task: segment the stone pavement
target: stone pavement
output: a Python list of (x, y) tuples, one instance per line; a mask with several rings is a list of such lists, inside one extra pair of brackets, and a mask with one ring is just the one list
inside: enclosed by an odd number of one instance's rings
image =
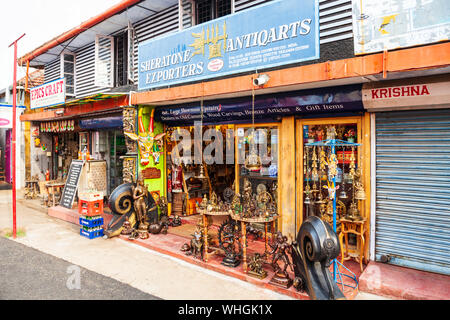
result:
[(0, 300), (118, 300), (160, 300), (156, 297), (148, 294), (115, 280), (72, 264), (68, 262), (4, 237), (0, 237), (0, 271)]
[[(48, 216), (45, 208), (39, 207), (39, 200), (26, 200), (20, 199), (22, 193), (18, 192), (17, 211), (17, 228), (25, 228), (26, 236), (16, 238), (17, 242), (62, 259), (74, 264), (129, 285), (144, 292), (165, 299), (178, 300), (291, 300), (292, 298), (219, 273), (196, 266), (181, 260), (146, 249), (140, 246), (117, 238), (109, 239), (98, 238), (90, 240), (79, 235), (79, 227), (73, 224)], [(11, 190), (0, 191), (0, 230), (12, 227)], [(378, 296), (367, 294), (358, 294), (355, 300), (369, 300), (386, 299)]]
[[(33, 209), (33, 204), (37, 209), (38, 200), (31, 201), (17, 200), (17, 228), (25, 228), (26, 236), (16, 238), (18, 242), (41, 251), (129, 285), (149, 294), (165, 299), (200, 300), (291, 300), (291, 298), (224, 275), (195, 266), (188, 263), (141, 247), (116, 238), (106, 240), (102, 238), (90, 240), (79, 235), (79, 229), (76, 225), (50, 217), (42, 210)], [(11, 191), (0, 191), (0, 230), (12, 227)]]

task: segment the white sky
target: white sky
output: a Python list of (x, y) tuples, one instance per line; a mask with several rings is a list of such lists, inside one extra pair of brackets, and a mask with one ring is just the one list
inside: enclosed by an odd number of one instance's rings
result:
[[(109, 8), (122, 1), (120, 0), (14, 0), (10, 1), (0, 1), (1, 16), (0, 23), (0, 90), (12, 84), (13, 80), (13, 46), (7, 47), (25, 32), (26, 34), (18, 43), (18, 58), (33, 50), (39, 46), (64, 32), (69, 30), (77, 26), (83, 22), (105, 11)], [(18, 68), (17, 80), (24, 76), (26, 72), (26, 68)]]

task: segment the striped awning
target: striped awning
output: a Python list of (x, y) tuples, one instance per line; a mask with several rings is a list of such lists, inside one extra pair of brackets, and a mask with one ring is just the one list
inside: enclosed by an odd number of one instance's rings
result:
[(71, 100), (64, 103), (59, 104), (51, 106), (43, 109), (53, 109), (57, 108), (74, 106), (78, 105), (82, 105), (96, 102), (120, 97), (127, 95), (126, 93), (99, 93), (78, 99)]

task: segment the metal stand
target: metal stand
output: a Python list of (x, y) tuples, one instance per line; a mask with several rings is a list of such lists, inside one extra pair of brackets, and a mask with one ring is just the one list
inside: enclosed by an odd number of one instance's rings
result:
[[(349, 286), (355, 289), (358, 285), (358, 283), (356, 275), (342, 264), (335, 259), (333, 261), (333, 279), (336, 283), (341, 284), (344, 290), (344, 286)], [(327, 140), (323, 140), (318, 142), (310, 143), (305, 144), (306, 147), (312, 147), (316, 146), (331, 147), (331, 152), (334, 156), (336, 153), (336, 147), (354, 147), (359, 146), (362, 144), (352, 143), (347, 141), (336, 139), (329, 139)], [(338, 264), (343, 267), (353, 275), (351, 276), (346, 274), (342, 274), (350, 278), (356, 282), (356, 286), (354, 287), (343, 283), (342, 276), (337, 265)], [(335, 192), (333, 200), (333, 230), (335, 233), (337, 228), (336, 225), (336, 200), (337, 196)], [(334, 175), (332, 181), (333, 183), (333, 187), (336, 191), (336, 178)], [(339, 281), (337, 281), (337, 276), (339, 276)]]

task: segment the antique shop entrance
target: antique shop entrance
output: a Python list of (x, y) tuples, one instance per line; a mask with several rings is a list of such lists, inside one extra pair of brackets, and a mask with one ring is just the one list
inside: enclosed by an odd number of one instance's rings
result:
[[(231, 203), (235, 194), (245, 194), (256, 195), (262, 192), (267, 192), (276, 206), (279, 197), (278, 182), (278, 163), (279, 155), (278, 138), (279, 124), (273, 123), (271, 124), (246, 124), (240, 125), (230, 124), (202, 126), (202, 137), (208, 129), (213, 129), (221, 136), (223, 143), (220, 143), (220, 150), (223, 154), (222, 161), (218, 163), (212, 163), (206, 159), (210, 155), (205, 156), (202, 164), (173, 163), (172, 158), (172, 153), (176, 149), (181, 150), (174, 141), (166, 139), (167, 196), (171, 209), (171, 215), (188, 216), (199, 213), (198, 208), (205, 196), (209, 199), (214, 196), (221, 202)], [(166, 127), (165, 133), (169, 138), (175, 130), (184, 129), (191, 132), (192, 142), (191, 150), (195, 150), (194, 141), (194, 127)], [(249, 154), (256, 151), (261, 157), (259, 162), (252, 166), (245, 162)], [(202, 150), (207, 151), (210, 144), (214, 140), (202, 142)], [(264, 230), (264, 226), (255, 223), (255, 227)], [(219, 150), (216, 149), (212, 154), (213, 158)], [(215, 216), (214, 221), (223, 220)]]
[[(332, 197), (336, 196), (336, 229), (338, 236), (342, 233), (344, 247), (340, 249), (345, 258), (353, 257), (358, 261), (367, 263), (368, 259), (367, 251), (370, 201), (368, 202), (370, 186), (370, 163), (368, 135), (366, 123), (368, 116), (355, 116), (349, 117), (310, 119), (298, 119), (296, 123), (297, 203), (297, 210), (296, 223), (297, 229), (308, 216), (317, 216), (333, 226), (333, 202)], [(336, 157), (336, 188), (334, 189), (329, 176), (333, 161), (332, 147), (328, 146), (313, 145), (321, 141), (331, 141), (328, 139), (335, 139), (337, 145), (334, 150)]]

